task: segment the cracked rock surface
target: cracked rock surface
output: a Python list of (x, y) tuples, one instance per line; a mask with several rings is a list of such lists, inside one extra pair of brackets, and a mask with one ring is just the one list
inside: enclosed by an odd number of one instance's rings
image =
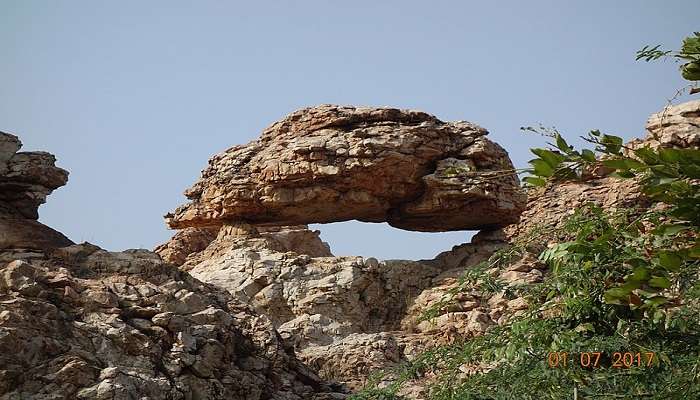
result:
[(68, 172), (55, 166), (55, 156), (45, 152), (18, 152), (22, 145), (18, 137), (7, 133), (0, 132), (0, 249), (19, 248), (44, 249), (70, 245), (72, 242), (62, 234), (38, 222), (38, 209), (52, 191), (66, 184), (68, 177)]
[[(174, 265), (166, 263), (155, 253), (144, 250), (109, 252), (89, 244), (74, 245), (61, 234), (35, 221), (37, 208), (51, 191), (66, 183), (67, 172), (54, 167), (54, 157), (47, 153), (17, 153), (21, 142), (14, 136), (0, 133), (0, 305), (0, 400), (38, 400), (79, 399), (129, 400), (133, 399), (168, 400), (222, 399), (251, 400), (325, 400), (346, 398), (343, 393), (328, 385), (296, 358), (291, 346), (281, 338), (270, 319), (257, 313), (224, 290), (197, 280)], [(185, 252), (202, 246), (190, 243)]]
[(170, 228), (221, 226), (230, 221), (241, 221), (257, 225), (293, 225), (351, 220), (385, 222), (402, 229), (418, 231), (444, 231), (495, 228), (516, 222), (525, 202), (515, 173), (495, 171), (512, 170), (512, 165), (505, 150), (486, 138), (487, 130), (467, 122), (443, 122), (431, 115), (419, 111), (379, 108), (324, 105), (296, 111), (264, 130), (260, 138), (247, 144), (233, 147), (211, 158), (199, 181), (185, 193), (191, 201), (165, 217)]
[(88, 243), (56, 249), (49, 252), (4, 252), (0, 254), (0, 360), (0, 399), (245, 399), (320, 399), (343, 398), (340, 393), (335, 394), (310, 370), (300, 363), (278, 334), (267, 317), (259, 315), (224, 291), (198, 281), (185, 272), (163, 262), (156, 254), (143, 250), (110, 253)]

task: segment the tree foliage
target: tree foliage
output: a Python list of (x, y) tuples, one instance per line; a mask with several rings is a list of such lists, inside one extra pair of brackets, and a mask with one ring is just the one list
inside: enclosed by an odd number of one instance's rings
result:
[(680, 68), (681, 74), (683, 78), (689, 81), (700, 81), (700, 32), (694, 32), (694, 34), (684, 39), (680, 51), (662, 50), (660, 45), (652, 46), (648, 45), (637, 52), (637, 60), (652, 61), (668, 57), (672, 57), (682, 61)]

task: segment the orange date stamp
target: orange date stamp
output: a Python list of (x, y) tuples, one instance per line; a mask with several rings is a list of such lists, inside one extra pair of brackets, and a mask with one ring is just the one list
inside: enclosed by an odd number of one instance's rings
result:
[(605, 366), (609, 366), (615, 368), (644, 368), (653, 367), (656, 354), (653, 352), (615, 352), (611, 355), (607, 355), (602, 352), (582, 352), (578, 353), (560, 352), (550, 352), (547, 356), (547, 363), (550, 368), (566, 368), (573, 365), (578, 365), (584, 368), (597, 368)]

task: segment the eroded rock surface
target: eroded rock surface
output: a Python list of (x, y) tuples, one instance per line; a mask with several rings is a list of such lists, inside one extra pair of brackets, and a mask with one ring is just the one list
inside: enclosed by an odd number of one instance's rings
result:
[(224, 291), (196, 280), (188, 274), (162, 262), (156, 254), (143, 250), (111, 253), (84, 243), (44, 253), (0, 253), (0, 358), (0, 399), (134, 399), (331, 399), (331, 391), (316, 375), (301, 364), (281, 339), (268, 318), (258, 315)]
[[(640, 141), (651, 146), (695, 148), (700, 147), (700, 100), (692, 101), (673, 106), (666, 107), (660, 112), (652, 115), (648, 120), (646, 125), (647, 133), (646, 137)], [(632, 143), (641, 142), (637, 140)]]
[[(486, 298), (479, 297), (475, 306), (452, 310), (449, 320), (435, 322), (418, 321), (424, 306), (428, 306), (434, 298), (428, 293), (432, 288), (456, 282), (466, 268), (486, 259), (496, 250), (507, 245), (501, 232), (483, 232), (472, 239), (472, 243), (457, 246), (431, 260), (380, 260), (358, 257), (314, 257), (290, 249), (272, 237), (240, 227), (223, 229), (230, 234), (220, 233), (205, 250), (190, 254), (181, 267), (198, 279), (226, 289), (240, 301), (249, 304), (258, 312), (268, 316), (284, 338), (295, 347), (298, 357), (320, 373), (324, 379), (337, 380), (357, 389), (365, 383), (369, 373), (411, 359), (418, 350), (434, 345), (457, 335), (479, 335), (492, 325), (499, 323), (509, 307), (514, 311), (523, 309), (522, 304), (514, 304), (507, 299), (494, 305)], [(522, 276), (526, 278), (531, 276), (523, 268)], [(433, 296), (441, 296), (444, 292), (436, 292)], [(541, 273), (533, 279), (541, 279)]]
[[(190, 254), (182, 267), (198, 278), (224, 288), (260, 312), (270, 316), (274, 324), (296, 349), (299, 358), (326, 378), (340, 381), (359, 389), (373, 372), (410, 360), (421, 350), (449, 341), (482, 334), (492, 326), (506, 323), (514, 316), (526, 311), (530, 305), (518, 293), (517, 287), (539, 284), (548, 273), (544, 264), (532, 255), (559, 238), (550, 236), (570, 214), (588, 202), (610, 209), (644, 204), (645, 200), (634, 181), (608, 178), (603, 171), (596, 171), (584, 182), (571, 182), (530, 191), (527, 206), (519, 222), (503, 229), (483, 231), (473, 238), (471, 243), (456, 246), (433, 259), (420, 261), (363, 259), (359, 257), (316, 257), (285, 246), (260, 234), (220, 235), (204, 250)], [(648, 126), (661, 140), (650, 136), (635, 143), (686, 146), (697, 142), (699, 132), (695, 111), (699, 102), (666, 111), (673, 118), (660, 124), (658, 117), (652, 117)], [(502, 285), (500, 290), (486, 289), (482, 281), (455, 292), (462, 275), (500, 250), (534, 234), (532, 252), (515, 252), (511, 261), (499, 266), (488, 265), (485, 271), (492, 280)], [(426, 378), (410, 386), (409, 398), (421, 398)], [(437, 170), (451, 161), (445, 159), (434, 164)], [(458, 177), (464, 171), (449, 170)], [(213, 182), (213, 174), (201, 182)], [(222, 161), (215, 159), (211, 165), (219, 165)], [(429, 310), (434, 318), (424, 318)], [(226, 197), (223, 181), (221, 196)]]
[[(224, 290), (199, 281), (148, 250), (134, 250), (112, 253), (89, 244), (74, 245), (59, 234), (33, 220), (38, 206), (50, 191), (66, 182), (67, 173), (54, 167), (54, 158), (46, 153), (16, 153), (20, 143), (15, 136), (2, 134), (0, 138), (0, 199), (1, 203), (0, 238), (5, 248), (0, 248), (0, 400), (38, 399), (169, 400), (210, 399), (273, 400), (342, 399), (345, 395), (327, 384), (295, 357), (292, 346), (282, 339), (269, 318), (258, 314)], [(191, 242), (187, 251), (198, 250)], [(45, 232), (55, 232), (57, 240)]]
[(199, 181), (185, 193), (191, 202), (165, 217), (170, 228), (220, 226), (230, 221), (242, 221), (257, 225), (291, 225), (352, 220), (383, 222), (402, 229), (421, 231), (445, 231), (501, 227), (517, 221), (525, 201), (514, 173), (501, 171), (513, 169), (505, 150), (485, 137), (487, 130), (467, 122), (443, 122), (423, 112), (385, 108), (361, 108), (324, 105), (297, 111), (264, 130), (260, 138), (246, 145), (236, 146), (212, 158)]
[(41, 152), (18, 152), (22, 144), (18, 137), (0, 131), (0, 249), (16, 248), (37, 249), (53, 248), (73, 244), (70, 240), (60, 233), (38, 222), (38, 209), (52, 191), (64, 185), (68, 180), (68, 172), (55, 166), (55, 157), (49, 153)]

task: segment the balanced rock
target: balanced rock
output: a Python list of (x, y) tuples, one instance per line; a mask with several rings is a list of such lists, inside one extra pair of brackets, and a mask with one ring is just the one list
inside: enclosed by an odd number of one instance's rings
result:
[(66, 246), (73, 244), (70, 240), (60, 233), (38, 222), (38, 209), (52, 191), (66, 184), (68, 177), (68, 172), (55, 166), (55, 156), (45, 152), (17, 152), (21, 147), (21, 142), (15, 135), (0, 132), (0, 249), (11, 248), (20, 248), (39, 249)]
[(266, 129), (258, 140), (231, 148), (211, 159), (200, 180), (184, 194), (192, 201), (165, 216), (170, 228), (222, 226), (230, 221), (242, 221), (257, 225), (297, 225), (334, 222), (354, 219), (369, 222), (387, 222), (394, 227), (417, 231), (446, 231), (501, 227), (517, 221), (526, 201), (506, 151), (486, 138), (487, 130), (467, 122), (444, 122), (424, 112), (387, 108), (364, 108), (323, 105), (297, 111)]

